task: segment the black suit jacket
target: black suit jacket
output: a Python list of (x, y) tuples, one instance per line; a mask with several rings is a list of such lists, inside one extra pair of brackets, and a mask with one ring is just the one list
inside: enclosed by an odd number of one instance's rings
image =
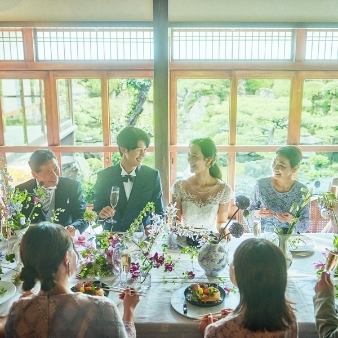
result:
[[(83, 214), (86, 209), (86, 203), (82, 193), (81, 185), (78, 181), (68, 178), (60, 177), (55, 194), (55, 209), (60, 208), (65, 210), (58, 215), (59, 222), (58, 223), (64, 226), (72, 225), (83, 232), (87, 226), (83, 220)], [(37, 188), (37, 184), (35, 178), (28, 181), (17, 186), (20, 191), (27, 190), (28, 193), (33, 194), (33, 189)], [(33, 222), (36, 223), (47, 220), (43, 214), (41, 207), (35, 207), (37, 208), (33, 211), (39, 215), (34, 218)], [(28, 209), (24, 206), (21, 212), (27, 217), (29, 216), (33, 206), (33, 202), (28, 202)]]
[[(124, 231), (128, 230), (131, 224), (148, 202), (154, 202), (155, 206), (155, 212), (159, 214), (163, 213), (162, 194), (162, 189), (159, 171), (153, 168), (143, 165), (137, 168), (136, 173), (136, 177), (134, 180), (132, 190), (130, 194), (129, 200), (127, 200), (122, 179), (120, 163), (100, 171), (97, 176), (97, 180), (95, 185), (94, 202), (94, 210), (98, 213), (105, 207), (110, 205), (110, 193), (112, 185), (120, 187), (120, 193), (114, 217), (116, 221), (113, 225), (114, 231)], [(150, 224), (150, 217), (146, 217), (143, 221), (144, 225)], [(109, 231), (111, 228), (112, 224), (107, 223), (104, 227)]]

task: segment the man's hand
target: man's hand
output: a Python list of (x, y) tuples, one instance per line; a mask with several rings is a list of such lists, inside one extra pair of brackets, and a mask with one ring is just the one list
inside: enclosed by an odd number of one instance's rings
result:
[(334, 287), (332, 283), (330, 278), (330, 274), (326, 272), (322, 272), (322, 273), (317, 282), (315, 286), (315, 292), (317, 293), (321, 291), (329, 290), (330, 291), (334, 291)]
[(70, 236), (75, 236), (75, 234), (76, 228), (74, 226), (70, 225), (66, 227), (67, 230)]
[(98, 218), (104, 219), (108, 219), (106, 218), (113, 217), (115, 214), (116, 210), (110, 207), (111, 206), (107, 206), (103, 208), (98, 215), (100, 217)]

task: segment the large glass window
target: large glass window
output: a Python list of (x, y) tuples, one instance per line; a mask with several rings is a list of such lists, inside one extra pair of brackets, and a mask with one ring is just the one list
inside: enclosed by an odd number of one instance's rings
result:
[(0, 79), (2, 106), (2, 110), (4, 130), (5, 145), (9, 146), (36, 145), (47, 145), (47, 137), (45, 111), (45, 105), (43, 81), (38, 79)]
[(286, 144), (288, 131), (290, 95), (290, 80), (270, 79), (242, 79), (238, 81), (238, 100), (237, 105), (238, 109), (237, 116), (237, 128), (236, 143), (240, 145), (263, 145)]
[(177, 143), (188, 145), (191, 139), (202, 137), (211, 137), (216, 144), (228, 144), (229, 126), (229, 103), (230, 83), (230, 79), (179, 79), (177, 82)]
[(338, 79), (306, 79), (304, 82), (303, 98), (302, 115), (301, 126), (300, 143), (308, 145), (329, 145), (338, 144)]
[(115, 78), (113, 79), (109, 79), (109, 87), (110, 119), (112, 139), (112, 144), (116, 145), (116, 138), (121, 129), (129, 125), (131, 125), (145, 130), (151, 138), (152, 145), (154, 141), (153, 105), (153, 83), (152, 79), (124, 78)]
[(102, 110), (101, 87), (101, 79), (96, 79), (80, 78), (78, 79), (61, 79), (57, 80), (58, 99), (58, 106), (60, 126), (60, 137), (62, 145), (103, 145), (102, 128)]

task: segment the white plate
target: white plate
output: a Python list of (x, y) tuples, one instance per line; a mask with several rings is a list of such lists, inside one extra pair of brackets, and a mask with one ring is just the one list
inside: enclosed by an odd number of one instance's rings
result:
[[(217, 312), (224, 308), (230, 308), (234, 309), (238, 305), (239, 299), (239, 293), (234, 294), (232, 293), (226, 295), (224, 300), (221, 304), (211, 307), (207, 307), (207, 308), (195, 306), (185, 301), (184, 292), (188, 285), (180, 288), (173, 293), (171, 299), (171, 304), (175, 311), (182, 315), (186, 317), (195, 319), (198, 316), (204, 315), (213, 312)], [(187, 312), (185, 315), (182, 308), (185, 303), (187, 307)]]
[(12, 282), (0, 281), (0, 289), (3, 288), (4, 288), (7, 290), (3, 296), (0, 296), (0, 304), (1, 304), (5, 302), (14, 296), (16, 292), (16, 288), (14, 284)]
[(297, 252), (307, 251), (313, 249), (314, 245), (314, 243), (312, 239), (304, 235), (298, 234), (292, 234), (289, 239), (288, 243), (288, 247), (290, 251)]

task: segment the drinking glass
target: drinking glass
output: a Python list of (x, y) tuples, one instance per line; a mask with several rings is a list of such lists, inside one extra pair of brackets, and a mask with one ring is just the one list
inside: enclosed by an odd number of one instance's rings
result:
[(260, 217), (254, 217), (253, 221), (252, 230), (253, 233), (256, 238), (259, 238), (261, 235), (261, 221)]
[(275, 225), (274, 227), (273, 223), (266, 223), (264, 230), (264, 237), (267, 241), (268, 240), (272, 242), (276, 242), (275, 241), (277, 237), (275, 229)]
[[(119, 194), (120, 188), (116, 186), (112, 186), (110, 196), (110, 205), (114, 210), (118, 202), (119, 196)], [(112, 218), (115, 216), (111, 216), (110, 218), (105, 221), (112, 224), (116, 223), (116, 221)]]
[[(127, 280), (128, 274), (130, 270), (131, 266), (131, 257), (129, 253), (122, 253), (120, 259), (120, 264), (121, 268), (120, 271), (121, 271), (126, 275), (125, 279), (125, 283), (124, 281), (123, 283), (125, 287), (127, 284)], [(121, 280), (121, 273), (120, 275), (120, 282)]]
[(137, 245), (139, 245), (141, 240), (144, 236), (145, 232), (143, 223), (139, 223), (137, 228), (134, 232), (133, 234), (133, 238), (135, 241)]
[(334, 250), (330, 250), (327, 257), (324, 271), (328, 273), (335, 270), (337, 266), (338, 260), (338, 251)]

